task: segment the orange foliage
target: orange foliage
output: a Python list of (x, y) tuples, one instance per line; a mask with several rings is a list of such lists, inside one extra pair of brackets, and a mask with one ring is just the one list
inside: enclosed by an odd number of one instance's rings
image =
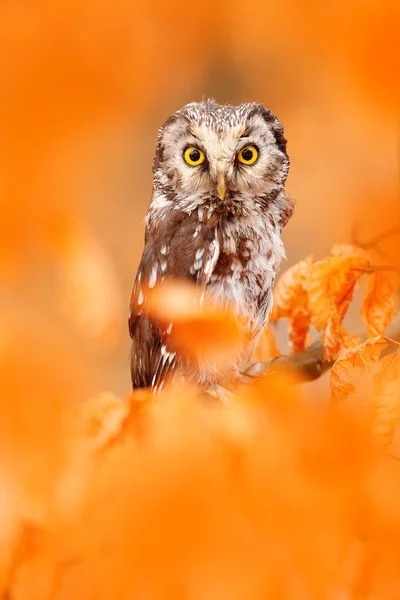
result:
[(392, 274), (384, 271), (377, 271), (370, 274), (368, 281), (368, 290), (362, 307), (361, 314), (367, 325), (369, 337), (383, 334), (391, 320), (394, 313), (394, 283)]
[(305, 286), (311, 272), (313, 264), (313, 257), (310, 256), (287, 271), (283, 275), (279, 280), (274, 292), (274, 303), (271, 315), (271, 320), (274, 321), (284, 318), (288, 318), (289, 324), (289, 339), (290, 349), (293, 353), (298, 352), (304, 349), (311, 319), (309, 307), (309, 297)]
[(394, 293), (395, 289), (393, 274), (385, 271), (375, 271), (366, 252), (360, 248), (349, 245), (335, 245), (331, 251), (332, 255), (318, 262), (312, 262), (311, 258), (302, 261), (287, 271), (278, 282), (274, 292), (274, 308), (271, 315), (271, 320), (276, 321), (283, 318), (289, 318), (289, 333), (292, 351), (300, 351), (304, 348), (306, 337), (310, 324), (314, 325), (318, 331), (323, 332), (324, 356), (326, 360), (335, 360), (342, 349), (351, 348), (358, 345), (359, 339), (348, 334), (342, 324), (352, 299), (357, 284), (364, 273), (369, 273), (369, 285), (361, 313), (367, 325), (369, 335), (383, 335), (394, 314)]
[[(101, 355), (110, 342), (117, 344), (123, 324), (121, 297), (133, 278), (113, 263), (112, 254), (120, 243), (120, 253), (133, 267), (133, 244), (141, 238), (127, 206), (135, 205), (137, 218), (149, 196), (150, 179), (142, 183), (140, 155), (153, 148), (157, 125), (182, 103), (209, 93), (230, 101), (254, 98), (282, 111), (298, 166), (293, 185), (298, 193), (305, 156), (313, 174), (302, 187), (301, 233), (316, 208), (304, 201), (321, 176), (314, 146), (334, 149), (322, 157), (327, 163), (346, 150), (345, 162), (357, 152), (342, 139), (359, 108), (354, 93), (363, 94), (363, 108), (375, 126), (377, 100), (385, 118), (397, 113), (399, 85), (396, 45), (397, 1), (341, 4), (311, 2), (306, 11), (299, 1), (248, 4), (234, 0), (227, 11), (225, 3), (204, 0), (200, 6), (161, 0), (142, 2), (89, 0), (52, 2), (15, 0), (0, 7), (1, 92), (0, 278), (2, 283), (0, 341), (0, 598), (16, 600), (224, 599), (397, 599), (400, 586), (400, 475), (397, 462), (380, 451), (392, 443), (399, 420), (399, 353), (379, 358), (387, 343), (383, 337), (393, 315), (394, 280), (384, 272), (371, 271), (372, 258), (355, 246), (338, 246), (323, 260), (305, 259), (282, 276), (276, 287), (273, 320), (288, 319), (290, 352), (302, 352), (311, 324), (321, 333), (326, 357), (335, 360), (331, 376), (333, 399), (345, 408), (359, 376), (367, 377), (380, 359), (371, 394), (362, 395), (372, 423), (326, 407), (329, 398), (294, 386), (288, 377), (273, 376), (244, 385), (233, 383), (229, 403), (205, 398), (188, 386), (167, 387), (158, 398), (142, 390), (127, 397), (99, 390), (121, 385), (119, 375), (110, 378), (114, 355)], [(155, 292), (144, 308), (162, 321), (174, 321), (171, 340), (184, 352), (228, 362), (241, 340), (241, 329), (229, 313), (222, 314), (212, 306), (189, 303), (187, 292), (182, 287)], [(135, 162), (134, 189), (119, 197), (120, 170), (107, 191), (98, 161), (90, 162), (99, 145), (106, 148), (121, 129), (137, 142), (126, 151), (129, 175)], [(367, 277), (369, 284), (362, 311), (370, 338), (365, 342), (344, 330), (343, 322), (358, 280)], [(255, 360), (274, 358), (280, 354), (271, 328), (264, 331)], [(379, 219), (389, 218), (381, 205), (382, 180), (363, 205), (378, 205)], [(353, 189), (362, 173), (351, 163), (351, 181), (343, 175), (343, 188)], [(128, 350), (124, 346), (116, 361), (122, 363), (128, 386)], [(382, 138), (360, 116), (362, 129), (370, 139)], [(343, 103), (323, 137), (319, 127)], [(310, 230), (326, 231), (328, 222), (316, 223), (313, 216)], [(337, 161), (329, 173), (327, 189), (336, 177)], [(114, 150), (103, 152), (108, 168)], [(112, 240), (105, 237), (110, 224), (116, 232)], [(336, 138), (329, 139), (339, 122), (343, 125)], [(316, 99), (323, 104), (319, 121)], [(140, 126), (153, 114), (147, 129)], [(381, 165), (376, 172), (386, 181)]]
[(400, 354), (398, 350), (395, 354), (384, 357), (381, 362), (379, 371), (374, 378), (375, 389), (372, 398), (372, 405), (375, 415), (374, 414), (373, 433), (376, 445), (387, 446), (392, 442), (396, 428), (400, 421)]
[(243, 327), (231, 312), (222, 310), (215, 305), (210, 298), (194, 288), (192, 284), (180, 281), (176, 281), (167, 279), (163, 284), (157, 286), (153, 289), (145, 289), (144, 311), (148, 316), (165, 330), (170, 330), (166, 337), (171, 348), (194, 362), (203, 361), (208, 361), (221, 368), (232, 363), (236, 356), (244, 335)]
[(357, 346), (344, 351), (339, 358), (334, 364), (331, 371), (331, 379), (332, 397), (334, 401), (345, 401), (348, 395), (355, 392), (354, 385), (348, 381), (356, 375), (362, 375), (367, 369), (371, 369), (374, 363), (376, 363), (387, 344), (388, 343), (379, 336), (372, 338)]

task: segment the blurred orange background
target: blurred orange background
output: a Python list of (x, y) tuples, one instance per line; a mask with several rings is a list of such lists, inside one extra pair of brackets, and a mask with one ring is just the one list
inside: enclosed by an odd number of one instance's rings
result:
[[(398, 45), (399, 3), (395, 0), (362, 2), (355, 0), (334, 2), (285, 0), (278, 2), (205, 1), (198, 3), (151, 0), (144, 2), (121, 0), (60, 0), (56, 2), (14, 0), (2, 3), (0, 11), (1, 83), (0, 113), (1, 131), (0, 240), (5, 340), (8, 328), (23, 368), (35, 349), (47, 345), (49, 355), (69, 377), (76, 373), (73, 362), (85, 368), (85, 393), (108, 389), (122, 395), (130, 391), (127, 316), (131, 287), (143, 245), (143, 220), (151, 197), (152, 165), (157, 129), (170, 114), (188, 102), (213, 96), (220, 103), (262, 102), (284, 123), (291, 162), (288, 191), (297, 203), (295, 214), (284, 234), (289, 262), (282, 269), (311, 253), (321, 258), (335, 242), (366, 242), (382, 232), (400, 225), (399, 176), (399, 120), (400, 70)], [(381, 244), (382, 262), (396, 261), (398, 238), (394, 235)]]
[[(298, 206), (284, 233), (288, 261), (281, 270), (311, 254), (322, 259), (334, 243), (369, 243), (382, 233), (400, 228), (399, 157), (400, 58), (398, 48), (400, 5), (397, 0), (315, 0), (179, 2), (160, 0), (3, 0), (0, 7), (0, 275), (2, 285), (0, 335), (0, 596), (17, 600), (57, 598), (131, 598), (134, 590), (144, 598), (295, 598), (353, 598), (340, 590), (354, 588), (354, 597), (398, 598), (400, 530), (398, 461), (377, 463), (362, 430), (298, 403), (298, 391), (263, 381), (260, 388), (244, 387), (233, 405), (196, 403), (192, 389), (166, 395), (167, 402), (151, 402), (144, 392), (124, 403), (130, 390), (128, 316), (131, 288), (143, 245), (143, 220), (151, 197), (153, 157), (158, 126), (185, 103), (212, 96), (220, 103), (262, 102), (284, 123), (292, 166), (287, 187)], [(377, 263), (399, 265), (399, 235), (388, 235), (375, 247)], [(317, 384), (307, 398), (320, 400)]]

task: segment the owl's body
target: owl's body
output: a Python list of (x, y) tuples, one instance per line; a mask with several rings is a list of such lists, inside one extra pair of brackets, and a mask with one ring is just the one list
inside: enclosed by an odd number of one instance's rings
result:
[(146, 220), (145, 247), (133, 290), (129, 326), (132, 339), (131, 370), (133, 387), (160, 388), (168, 376), (175, 373), (183, 374), (207, 388), (213, 388), (224, 382), (228, 372), (220, 373), (205, 364), (191, 367), (168, 347), (168, 330), (160, 331), (142, 314), (140, 308), (144, 299), (143, 282), (151, 288), (168, 276), (189, 279), (212, 295), (218, 303), (229, 306), (248, 323), (246, 341), (231, 369), (244, 369), (249, 362), (272, 307), (272, 286), (284, 252), (280, 233), (293, 212), (293, 201), (285, 196), (284, 186), (289, 166), (282, 126), (270, 111), (257, 104), (246, 104), (235, 107), (206, 102), (188, 105), (173, 115), (160, 130), (155, 158), (153, 195)]

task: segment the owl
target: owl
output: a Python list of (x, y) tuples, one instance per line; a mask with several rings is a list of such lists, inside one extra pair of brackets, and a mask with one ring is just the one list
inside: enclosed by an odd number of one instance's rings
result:
[[(145, 221), (145, 243), (132, 294), (129, 322), (131, 341), (131, 375), (133, 388), (149, 387), (156, 391), (160, 390), (167, 379), (176, 375), (182, 376), (209, 390), (218, 389), (232, 372), (244, 370), (249, 364), (272, 307), (272, 290), (275, 277), (285, 253), (280, 233), (293, 213), (294, 203), (284, 192), (289, 163), (283, 126), (271, 111), (256, 103), (246, 103), (238, 106), (222, 105), (209, 101), (188, 104), (171, 116), (159, 130), (153, 169), (153, 194)], [(222, 373), (208, 364), (190, 365), (167, 344), (172, 325), (162, 331), (142, 313), (146, 285), (150, 289), (170, 276), (189, 280), (207, 292), (219, 305), (228, 307), (247, 324), (245, 340), (234, 363)]]

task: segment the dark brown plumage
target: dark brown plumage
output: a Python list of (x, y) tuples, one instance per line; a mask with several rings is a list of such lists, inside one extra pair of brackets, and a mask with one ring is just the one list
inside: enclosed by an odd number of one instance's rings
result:
[(173, 115), (159, 131), (154, 168), (153, 196), (146, 219), (145, 245), (133, 291), (129, 327), (132, 340), (131, 363), (132, 384), (134, 388), (145, 387), (160, 388), (169, 374), (180, 373), (209, 388), (215, 388), (222, 384), (226, 373), (217, 373), (208, 365), (189, 368), (185, 361), (168, 347), (165, 331), (157, 330), (141, 312), (144, 296), (143, 282), (147, 282), (150, 288), (168, 276), (188, 279), (210, 292), (222, 305), (228, 305), (249, 323), (247, 342), (231, 369), (244, 368), (250, 360), (271, 308), (273, 282), (284, 252), (280, 232), (292, 214), (294, 202), (286, 196), (284, 188), (289, 165), (282, 125), (270, 111), (257, 104), (246, 104), (235, 107), (206, 102), (188, 105)]

